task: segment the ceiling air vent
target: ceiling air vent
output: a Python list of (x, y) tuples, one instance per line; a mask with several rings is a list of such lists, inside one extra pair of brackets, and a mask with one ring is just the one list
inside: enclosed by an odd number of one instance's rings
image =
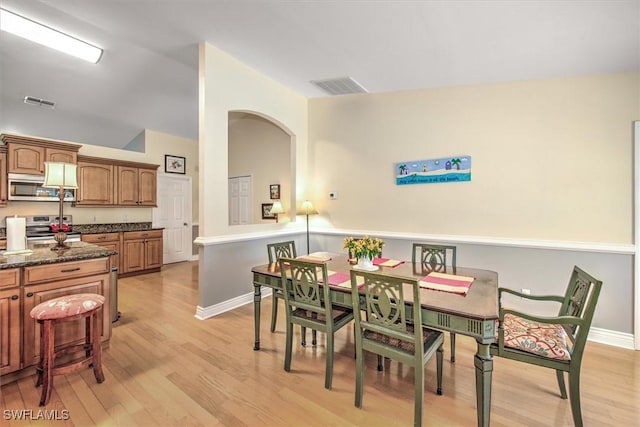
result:
[(24, 103), (41, 107), (48, 107), (53, 109), (55, 106), (55, 102), (43, 99), (41, 99), (29, 96), (24, 97)]
[(367, 93), (367, 90), (363, 88), (360, 84), (350, 77), (345, 77), (343, 78), (339, 78), (320, 80), (312, 80), (311, 83), (331, 95), (341, 95), (348, 94)]

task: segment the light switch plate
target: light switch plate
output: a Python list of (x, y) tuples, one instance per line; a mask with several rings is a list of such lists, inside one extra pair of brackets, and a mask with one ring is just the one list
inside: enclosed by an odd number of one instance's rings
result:
[(329, 195), (330, 200), (334, 200), (338, 199), (338, 193), (336, 192), (330, 192)]

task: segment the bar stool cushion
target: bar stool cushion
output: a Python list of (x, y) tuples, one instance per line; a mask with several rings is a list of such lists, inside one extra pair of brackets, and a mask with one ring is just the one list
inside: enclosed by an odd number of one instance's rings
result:
[(39, 304), (30, 311), (30, 316), (36, 320), (55, 320), (89, 312), (103, 305), (105, 300), (103, 296), (96, 294), (75, 294), (52, 299)]

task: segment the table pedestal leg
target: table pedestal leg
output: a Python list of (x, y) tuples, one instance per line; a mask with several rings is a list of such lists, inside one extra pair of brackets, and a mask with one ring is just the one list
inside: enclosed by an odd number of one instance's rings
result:
[(257, 284), (254, 284), (254, 314), (255, 332), (255, 336), (254, 351), (260, 350), (260, 314), (261, 292), (261, 285)]
[(477, 418), (478, 426), (489, 427), (490, 423), (491, 393), (493, 362), (492, 356), (489, 351), (489, 344), (483, 344), (478, 341), (477, 348), (477, 352), (474, 358), (474, 363), (476, 371), (476, 386), (477, 408)]

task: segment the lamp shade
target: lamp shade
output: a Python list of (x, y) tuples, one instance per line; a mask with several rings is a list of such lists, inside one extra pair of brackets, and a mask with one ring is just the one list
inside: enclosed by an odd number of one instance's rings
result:
[(301, 205), (301, 210), (302, 214), (307, 215), (313, 215), (318, 213), (311, 201), (307, 200), (305, 200)]
[(284, 213), (284, 210), (281, 202), (279, 201), (275, 201), (273, 204), (273, 206), (270, 211), (271, 214), (279, 214)]
[(62, 187), (68, 189), (78, 189), (76, 174), (77, 168), (75, 164), (56, 162), (45, 162), (45, 181), (42, 187), (57, 188)]

